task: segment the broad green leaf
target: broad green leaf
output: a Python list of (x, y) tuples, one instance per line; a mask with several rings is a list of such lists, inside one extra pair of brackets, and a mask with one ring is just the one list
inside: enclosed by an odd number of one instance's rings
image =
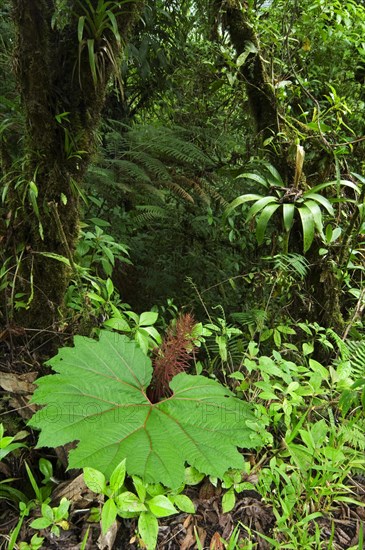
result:
[(54, 520), (54, 516), (52, 508), (47, 504), (45, 503), (44, 502), (41, 506), (41, 510), (42, 516), (48, 520), (52, 523)]
[(298, 209), (302, 224), (303, 236), (303, 250), (305, 254), (308, 251), (313, 241), (314, 237), (314, 229), (315, 225), (312, 213), (309, 209), (304, 206), (298, 207)]
[(266, 196), (268, 197), (263, 197), (255, 202), (253, 206), (250, 209), (247, 215), (246, 221), (252, 220), (250, 219), (254, 217), (255, 217), (257, 213), (261, 211), (267, 204), (272, 203), (277, 203), (277, 199), (275, 197), (271, 196)]
[(264, 165), (270, 175), (268, 179), (270, 180), (270, 184), (273, 185), (280, 186), (284, 187), (284, 183), (281, 176), (277, 170), (272, 164), (265, 162), (264, 161)]
[(290, 327), (289, 327), (285, 325), (279, 325), (276, 327), (278, 331), (284, 334), (287, 334), (292, 335), (296, 334), (295, 330)]
[(274, 342), (277, 348), (280, 348), (282, 340), (280, 332), (276, 329), (274, 329), (273, 336)]
[(133, 483), (138, 495), (139, 498), (143, 503), (146, 497), (146, 486), (141, 479), (137, 476), (133, 476), (132, 481), (133, 479)]
[(327, 244), (331, 243), (332, 239), (333, 231), (332, 225), (330, 224), (329, 223), (326, 227), (325, 235), (325, 239)]
[(351, 175), (358, 179), (359, 179), (359, 181), (363, 184), (365, 184), (365, 177), (354, 172), (351, 172)]
[(239, 175), (236, 179), (246, 179), (257, 182), (267, 188), (268, 187), (268, 183), (265, 177), (255, 173), (243, 173)]
[(147, 508), (135, 494), (131, 492), (126, 491), (115, 497), (115, 501), (117, 506), (118, 512), (131, 512), (133, 513), (138, 512), (147, 511)]
[(106, 288), (108, 296), (108, 298), (110, 298), (114, 291), (114, 286), (112, 281), (109, 277), (106, 282)]
[(173, 497), (173, 501), (176, 506), (180, 510), (187, 513), (194, 514), (195, 512), (195, 507), (192, 501), (188, 496), (184, 495), (180, 494), (182, 495), (176, 495)]
[(261, 214), (259, 219), (257, 223), (256, 236), (258, 244), (262, 244), (264, 239), (267, 226), (272, 216), (275, 212), (281, 205), (277, 203), (267, 205)]
[(223, 513), (227, 513), (233, 509), (235, 504), (236, 499), (235, 494), (233, 487), (227, 491), (223, 496), (222, 501), (222, 509)]
[(170, 500), (164, 495), (157, 495), (148, 501), (148, 506), (151, 512), (157, 517), (165, 517), (169, 516), (178, 512), (178, 511), (174, 506)]
[(185, 469), (184, 482), (188, 485), (196, 485), (198, 484), (204, 479), (205, 475), (193, 467), (188, 467)]
[(158, 495), (164, 495), (166, 492), (166, 488), (160, 483), (157, 483), (153, 484), (147, 484), (146, 486), (146, 490), (147, 494), (151, 497), (154, 497)]
[(232, 392), (215, 381), (204, 377), (181, 373), (174, 377), (170, 384), (173, 396), (158, 403), (151, 403), (146, 394), (152, 375), (151, 360), (126, 336), (102, 330), (99, 341), (79, 336), (74, 337), (74, 348), (64, 348), (47, 363), (58, 373), (38, 379), (33, 401), (45, 407), (35, 414), (30, 422), (32, 426), (41, 430), (38, 446), (56, 447), (74, 441), (79, 441), (77, 448), (70, 450), (69, 468), (93, 467), (108, 477), (125, 457), (128, 475), (138, 475), (147, 483), (161, 483), (175, 489), (183, 482), (185, 461), (204, 474), (220, 477), (230, 468), (243, 468), (243, 459), (236, 447), (255, 448), (262, 446), (270, 437), (264, 432), (262, 421), (258, 422), (249, 404), (235, 397)]
[(106, 489), (106, 482), (105, 477), (99, 470), (89, 467), (85, 467), (83, 473), (85, 485), (92, 491), (97, 494), (104, 494)]
[(255, 201), (260, 200), (258, 199), (264, 198), (260, 195), (254, 194), (246, 194), (238, 197), (232, 201), (225, 211), (223, 219), (225, 220), (232, 211), (233, 210), (239, 206), (246, 203), (246, 202)]
[(138, 329), (136, 333), (135, 334), (135, 339), (138, 343), (144, 353), (146, 354), (148, 353), (149, 345), (149, 336), (147, 332), (142, 329)]
[(63, 497), (60, 502), (59, 506), (54, 510), (54, 521), (56, 522), (60, 521), (65, 518), (68, 512), (71, 503), (67, 498)]
[(138, 523), (138, 530), (141, 537), (146, 546), (147, 550), (155, 550), (157, 541), (158, 533), (158, 522), (155, 516), (149, 512), (142, 512), (139, 518)]
[(143, 312), (140, 316), (139, 321), (139, 326), (148, 326), (152, 325), (156, 322), (158, 317), (158, 312), (148, 311), (147, 312)]
[(118, 46), (120, 46), (121, 42), (121, 40), (120, 33), (119, 33), (117, 21), (114, 14), (111, 10), (107, 10), (106, 14), (109, 18), (111, 22), (114, 36), (117, 42)]
[[(344, 186), (349, 187), (356, 191), (358, 193), (360, 193), (359, 187), (354, 183), (352, 181), (346, 180), (342, 180), (338, 181), (334, 180), (334, 181), (327, 182), (320, 184), (317, 185), (311, 188), (308, 192), (309, 193), (316, 193), (326, 188), (332, 186), (337, 188), (338, 184)], [(306, 195), (307, 193), (303, 194)]]
[[(313, 372), (317, 373), (324, 379), (322, 380), (327, 380), (329, 377), (329, 373), (328, 369), (321, 365), (320, 363), (313, 359), (309, 359), (309, 366)], [(311, 354), (314, 351), (312, 350)]]
[(139, 317), (135, 312), (131, 311), (125, 311), (125, 315), (126, 315), (134, 321), (137, 326), (139, 323)]
[(79, 43), (81, 43), (83, 38), (83, 34), (85, 22), (85, 16), (80, 16), (78, 22), (78, 39)]
[(100, 247), (106, 257), (105, 259), (107, 258), (112, 266), (114, 266), (115, 262), (114, 254), (113, 253), (107, 246), (103, 245), (100, 246)]
[(122, 317), (113, 317), (103, 322), (104, 326), (110, 327), (110, 328), (124, 332), (128, 332), (132, 331), (127, 321)]
[(239, 55), (236, 61), (237, 67), (241, 67), (246, 61), (249, 55), (252, 54), (256, 54), (258, 50), (257, 49), (257, 48), (252, 42), (248, 41), (246, 43), (244, 51)]
[(314, 347), (312, 343), (303, 343), (302, 346), (303, 353), (306, 357), (306, 355), (310, 355), (314, 351)]
[(340, 236), (342, 232), (342, 231), (341, 227), (336, 227), (333, 232), (331, 242), (335, 242)]
[(283, 206), (283, 221), (284, 227), (286, 232), (289, 232), (292, 226), (293, 222), (294, 215), (295, 209), (295, 205), (292, 203), (284, 203)]
[(49, 520), (46, 518), (42, 517), (36, 519), (31, 522), (30, 527), (32, 527), (34, 529), (45, 529), (51, 525), (52, 525), (53, 521), (54, 520)]
[(117, 512), (117, 508), (115, 503), (113, 499), (108, 499), (103, 506), (102, 511), (101, 517), (102, 531), (105, 534), (114, 522), (116, 520)]
[(118, 464), (112, 473), (110, 477), (110, 487), (111, 489), (114, 493), (119, 490), (122, 486), (124, 482), (126, 471), (125, 459)]
[(42, 457), (39, 461), (39, 469), (40, 471), (43, 475), (45, 479), (44, 481), (49, 481), (50, 479), (53, 475), (53, 468), (52, 463), (48, 460)]
[(309, 192), (302, 195), (305, 200), (311, 199), (319, 203), (327, 210), (329, 214), (334, 215), (334, 211), (332, 206), (329, 200), (321, 195), (311, 192)]
[(316, 202), (312, 200), (306, 200), (304, 204), (304, 206), (310, 210), (312, 214), (316, 229), (321, 236), (324, 237), (323, 230), (322, 212), (317, 202)]
[(88, 292), (87, 295), (90, 299), (94, 300), (100, 303), (105, 303), (105, 299), (101, 296), (100, 296), (94, 292)]
[(143, 327), (143, 330), (149, 334), (156, 342), (160, 344), (162, 340), (160, 335), (156, 329), (152, 326), (147, 326)]

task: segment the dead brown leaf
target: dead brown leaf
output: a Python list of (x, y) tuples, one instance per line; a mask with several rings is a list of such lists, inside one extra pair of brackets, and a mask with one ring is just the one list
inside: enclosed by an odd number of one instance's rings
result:
[(195, 545), (196, 541), (195, 537), (193, 533), (193, 527), (191, 524), (187, 531), (185, 537), (180, 545), (180, 550), (189, 550)]
[(16, 394), (31, 394), (35, 391), (35, 386), (33, 383), (37, 376), (37, 372), (31, 372), (19, 375), (12, 373), (6, 373), (2, 372), (0, 375), (0, 385), (2, 389), (8, 392)]
[(224, 548), (223, 544), (221, 540), (220, 534), (217, 532), (215, 532), (211, 540), (210, 545), (210, 550), (224, 550)]

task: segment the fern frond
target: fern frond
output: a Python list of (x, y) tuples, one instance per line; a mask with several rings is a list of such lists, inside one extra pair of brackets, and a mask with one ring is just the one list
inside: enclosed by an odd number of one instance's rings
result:
[(347, 344), (349, 352), (349, 358), (352, 371), (352, 376), (354, 379), (365, 378), (365, 339), (360, 341), (349, 341)]
[(254, 329), (260, 331), (263, 329), (264, 325), (267, 320), (268, 316), (266, 311), (261, 309), (251, 309), (244, 312), (239, 312), (231, 314), (231, 317), (240, 324), (244, 326), (254, 327)]
[(286, 254), (278, 254), (272, 257), (266, 257), (262, 259), (275, 263), (274, 264), (274, 268), (279, 271), (290, 272), (297, 275), (302, 279), (306, 278), (309, 268), (309, 264), (307, 260), (303, 255), (296, 253), (290, 253)]
[(353, 448), (360, 451), (365, 451), (365, 420), (358, 418), (356, 420), (344, 421), (339, 425), (338, 429), (337, 436), (341, 444), (348, 445)]
[(139, 182), (146, 183), (152, 183), (150, 178), (144, 169), (137, 164), (127, 160), (115, 159), (108, 160), (108, 164), (117, 166), (118, 174), (119, 178), (124, 176), (129, 179)]
[(214, 185), (209, 182), (203, 178), (201, 178), (199, 184), (200, 182), (200, 185), (205, 191), (207, 195), (222, 205), (223, 208), (227, 208), (229, 203), (217, 190), (214, 186)]
[(175, 182), (171, 181), (165, 183), (165, 187), (169, 189), (176, 194), (180, 196), (187, 201), (192, 203), (193, 205), (195, 201), (193, 198), (185, 189)]
[(126, 192), (134, 191), (149, 192), (155, 189), (165, 189), (189, 202), (194, 203), (192, 191), (206, 202), (213, 196), (215, 200), (223, 201), (211, 185), (202, 182), (202, 178), (190, 174), (203, 173), (212, 165), (212, 161), (194, 144), (189, 141), (189, 135), (186, 130), (176, 127), (170, 128), (154, 125), (136, 125), (132, 127), (128, 127), (116, 121), (110, 121), (103, 127), (107, 130), (104, 135), (104, 147), (101, 151), (99, 164), (90, 168), (89, 173), (89, 181), (97, 186), (104, 185), (115, 186)]
[(140, 165), (145, 169), (147, 173), (150, 173), (152, 178), (161, 181), (168, 181), (171, 177), (169, 172), (166, 166), (159, 159), (152, 156), (144, 152), (140, 151), (129, 151), (128, 154), (129, 159), (134, 162)]
[(342, 361), (348, 361), (351, 357), (351, 352), (349, 342), (348, 343), (344, 342), (342, 338), (332, 329), (328, 328), (326, 332), (327, 337), (331, 338), (333, 341), (337, 346), (340, 354), (341, 360)]
[(131, 216), (133, 220), (133, 224), (136, 226), (142, 226), (140, 225), (150, 224), (152, 221), (165, 219), (167, 218), (167, 214), (165, 209), (159, 206), (153, 205), (138, 205), (135, 212)]

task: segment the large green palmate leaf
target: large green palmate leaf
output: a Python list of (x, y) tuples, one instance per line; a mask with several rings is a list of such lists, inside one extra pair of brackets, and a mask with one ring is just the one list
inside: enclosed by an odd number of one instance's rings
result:
[(33, 397), (33, 402), (45, 406), (34, 415), (30, 422), (33, 427), (41, 430), (38, 447), (53, 447), (79, 440), (77, 448), (70, 451), (69, 468), (94, 467), (109, 476), (118, 463), (126, 457), (127, 473), (139, 475), (147, 482), (161, 482), (170, 487), (176, 487), (183, 481), (186, 462), (203, 473), (221, 477), (230, 468), (241, 468), (244, 460), (236, 447), (258, 448), (269, 440), (262, 423), (254, 415), (250, 405), (234, 397), (232, 392), (215, 381), (204, 377), (180, 373), (171, 381), (172, 396), (158, 403), (151, 403), (146, 393), (152, 374), (151, 361), (136, 344), (125, 336), (103, 330), (98, 341), (76, 335), (73, 348), (64, 348), (48, 362), (58, 374), (45, 376), (36, 381), (38, 386)]

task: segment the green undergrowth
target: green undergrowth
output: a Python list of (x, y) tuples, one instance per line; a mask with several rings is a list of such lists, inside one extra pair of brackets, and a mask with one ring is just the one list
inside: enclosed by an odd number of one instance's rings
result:
[[(365, 505), (362, 492), (365, 469), (365, 424), (364, 419), (365, 395), (362, 341), (343, 341), (330, 331), (308, 323), (301, 326), (279, 325), (272, 329), (272, 351), (267, 354), (267, 339), (252, 341), (247, 326), (226, 322), (224, 318), (211, 316), (208, 323), (195, 323), (189, 336), (178, 343), (176, 320), (165, 339), (175, 349), (163, 352), (179, 365), (183, 345), (190, 361), (167, 381), (169, 392), (155, 401), (150, 392), (157, 364), (156, 353), (140, 345), (130, 331), (103, 329), (96, 339), (75, 336), (74, 346), (63, 348), (47, 363), (55, 373), (38, 379), (32, 402), (42, 406), (30, 421), (30, 426), (40, 430), (38, 448), (54, 447), (78, 441), (69, 454), (69, 468), (83, 469), (86, 484), (101, 500), (100, 506), (89, 508), (89, 521), (99, 522), (105, 535), (118, 517), (121, 521), (136, 518), (136, 542), (143, 548), (157, 548), (159, 529), (168, 516), (181, 513), (194, 514), (198, 503), (187, 496), (187, 489), (206, 480), (221, 494), (219, 506), (222, 514), (231, 514), (239, 501), (253, 491), (272, 519), (265, 530), (240, 522), (228, 539), (219, 539), (223, 548), (242, 549), (256, 548), (259, 540), (264, 540), (273, 548), (337, 548), (336, 520), (339, 509), (362, 510)], [(1, 497), (19, 507), (20, 517), (17, 528), (13, 530), (8, 548), (14, 548), (22, 525), (28, 517), (33, 518), (28, 545), (19, 548), (40, 548), (44, 530), (59, 536), (72, 519), (73, 509), (67, 498), (56, 507), (52, 501), (52, 464), (42, 461), (39, 472), (28, 469), (33, 495), (17, 490), (11, 478), (1, 483)], [(1, 436), (2, 459), (25, 445), (17, 442), (28, 434), (22, 432), (14, 437)], [(332, 351), (332, 359), (325, 365), (316, 359), (315, 349), (318, 344)], [(363, 543), (363, 527), (360, 518), (357, 524), (357, 538), (351, 548), (360, 550)], [(149, 322), (153, 321), (163, 334), (162, 322), (150, 312)], [(305, 333), (306, 341), (295, 339), (295, 335)]]

